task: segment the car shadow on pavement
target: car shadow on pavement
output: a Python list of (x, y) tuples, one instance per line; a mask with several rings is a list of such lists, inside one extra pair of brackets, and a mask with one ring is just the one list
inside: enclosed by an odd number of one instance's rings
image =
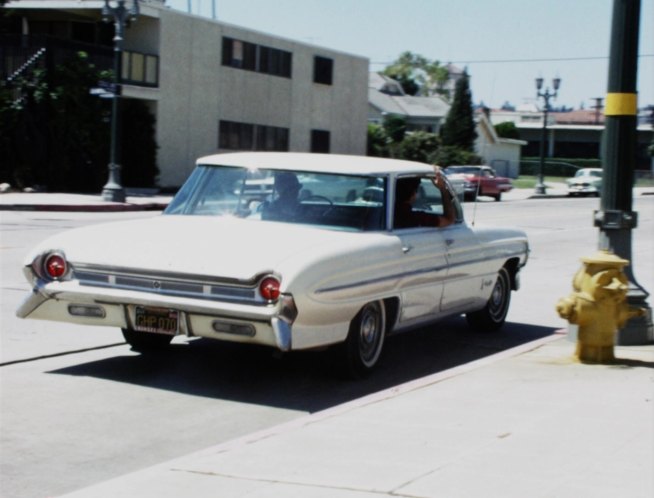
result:
[(173, 343), (170, 348), (147, 354), (134, 354), (126, 344), (122, 353), (114, 357), (54, 370), (48, 373), (76, 376), (87, 376), (194, 395), (310, 412), (316, 412), (357, 398), (474, 361), (556, 333), (554, 328), (507, 322), (500, 332), (487, 333), (470, 331), (463, 318), (455, 317), (411, 332), (388, 337), (379, 364), (373, 373), (364, 379), (348, 380), (339, 372), (339, 365), (333, 350), (295, 352), (279, 356), (269, 348), (201, 339)]

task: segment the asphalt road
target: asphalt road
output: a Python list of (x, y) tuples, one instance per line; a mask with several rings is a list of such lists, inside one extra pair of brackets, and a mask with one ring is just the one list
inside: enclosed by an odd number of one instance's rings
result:
[[(13, 312), (29, 288), (20, 271), (23, 255), (33, 245), (49, 235), (68, 228), (93, 223), (152, 216), (157, 213), (79, 213), (0, 212), (1, 243), (0, 386), (0, 495), (18, 498), (52, 496), (64, 493), (323, 409), (549, 335), (566, 325), (554, 312), (554, 301), (570, 292), (572, 275), (580, 267), (579, 257), (595, 252), (598, 232), (592, 225), (592, 212), (598, 205), (597, 199), (554, 199), (465, 203), (467, 217), (478, 225), (514, 225), (527, 230), (533, 248), (530, 261), (522, 276), (522, 289), (514, 295), (506, 327), (496, 335), (476, 334), (468, 331), (462, 318), (454, 318), (412, 333), (390, 338), (377, 372), (362, 382), (345, 382), (334, 376), (330, 354), (322, 352), (295, 353), (278, 359), (265, 349), (200, 340), (176, 338), (170, 351), (148, 357), (131, 352), (118, 330), (17, 319)], [(639, 212), (640, 226), (633, 234), (635, 274), (640, 283), (651, 292), (654, 286), (651, 255), (654, 248), (654, 196), (637, 197), (634, 208)]]

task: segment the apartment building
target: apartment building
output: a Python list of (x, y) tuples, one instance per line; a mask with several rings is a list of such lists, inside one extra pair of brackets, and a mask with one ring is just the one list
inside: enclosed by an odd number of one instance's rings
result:
[[(156, 137), (158, 145), (159, 186), (178, 187), (188, 175), (196, 158), (206, 154), (239, 150), (265, 150), (365, 154), (368, 105), (368, 59), (263, 33), (170, 9), (163, 0), (141, 0), (139, 16), (125, 31), (121, 76), (123, 98), (144, 100), (156, 119)], [(84, 46), (101, 66), (111, 68), (113, 24), (102, 21), (103, 0), (12, 0), (6, 7), (14, 10), (12, 33), (17, 37), (13, 51), (8, 37), (3, 43), (2, 78), (38, 61), (47, 43), (50, 51), (67, 50), (74, 44)]]

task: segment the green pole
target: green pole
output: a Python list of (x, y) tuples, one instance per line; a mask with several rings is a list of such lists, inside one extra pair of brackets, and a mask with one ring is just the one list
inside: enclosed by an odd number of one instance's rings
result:
[(614, 0), (609, 64), (608, 87), (605, 109), (605, 126), (602, 151), (603, 179), (600, 209), (595, 212), (595, 225), (600, 229), (599, 248), (609, 250), (632, 263), (624, 271), (630, 281), (627, 300), (630, 305), (647, 309), (644, 317), (631, 319), (618, 334), (618, 344), (644, 344), (654, 340), (651, 309), (646, 301), (649, 294), (636, 280), (633, 274), (632, 245), (632, 231), (637, 225), (637, 213), (632, 211), (633, 191), (637, 138), (637, 95), (636, 91), (640, 8), (640, 0)]

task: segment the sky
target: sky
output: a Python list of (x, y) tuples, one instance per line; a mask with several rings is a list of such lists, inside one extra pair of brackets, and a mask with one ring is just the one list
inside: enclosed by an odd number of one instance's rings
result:
[[(516, 106), (536, 102), (535, 78), (542, 76), (549, 87), (554, 76), (562, 79), (558, 95), (551, 105), (590, 109), (595, 103), (595, 98), (606, 96), (613, 0), (222, 0), (165, 0), (169, 7), (187, 12), (190, 3), (193, 14), (211, 18), (215, 9), (215, 18), (219, 21), (306, 43), (369, 58), (371, 71), (379, 71), (394, 61), (402, 52), (409, 51), (444, 64), (452, 63), (469, 71), (473, 101), (497, 109), (507, 102)], [(641, 0), (638, 82), (638, 107), (654, 104), (654, 0)]]

